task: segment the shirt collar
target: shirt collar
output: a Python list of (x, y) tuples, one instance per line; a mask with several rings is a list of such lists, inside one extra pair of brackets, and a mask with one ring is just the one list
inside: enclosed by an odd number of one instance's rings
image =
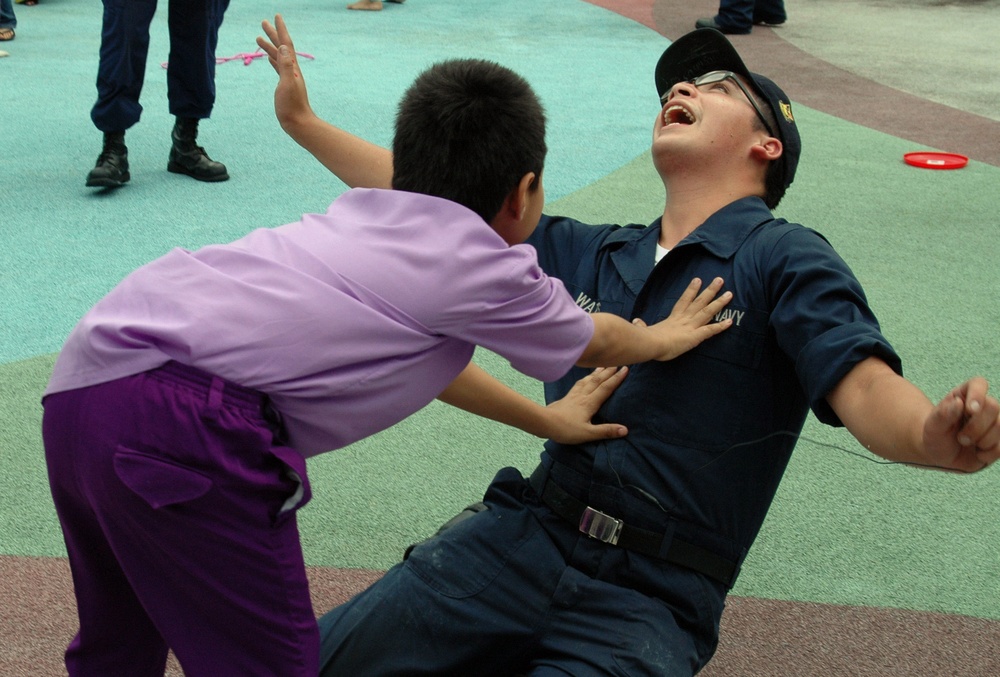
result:
[[(672, 251), (691, 245), (699, 244), (715, 256), (724, 259), (732, 257), (749, 235), (760, 226), (775, 218), (761, 198), (752, 196), (740, 199), (720, 209), (674, 247)], [(655, 247), (658, 241), (662, 219), (658, 218), (647, 227), (636, 226), (620, 228), (612, 232), (601, 245), (602, 249), (610, 250), (610, 256), (621, 277), (634, 293), (639, 293), (654, 267)]]
[(700, 244), (717, 257), (727, 259), (734, 255), (742, 244), (751, 233), (765, 223), (774, 220), (773, 215), (761, 198), (754, 196), (740, 199), (724, 207), (712, 215), (701, 225), (681, 241), (675, 249), (692, 244)]

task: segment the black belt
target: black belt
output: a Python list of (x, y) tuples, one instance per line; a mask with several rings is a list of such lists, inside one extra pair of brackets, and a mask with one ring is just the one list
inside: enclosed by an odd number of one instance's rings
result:
[(570, 494), (553, 481), (547, 468), (540, 465), (531, 475), (529, 482), (544, 503), (556, 514), (578, 527), (580, 532), (600, 541), (688, 568), (710, 577), (731, 588), (739, 573), (741, 565), (699, 546), (686, 542), (667, 533), (657, 532), (636, 527), (588, 506)]

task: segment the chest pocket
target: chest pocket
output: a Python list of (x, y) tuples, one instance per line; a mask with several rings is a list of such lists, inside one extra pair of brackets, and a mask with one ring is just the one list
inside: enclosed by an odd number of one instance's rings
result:
[(759, 369), (764, 354), (768, 317), (767, 313), (751, 310), (726, 307), (717, 320), (724, 321), (727, 317), (733, 320), (732, 326), (720, 334), (705, 341), (691, 352), (700, 356), (719, 360), (751, 370)]
[(649, 362), (633, 366), (630, 374), (611, 400), (622, 406), (621, 412), (609, 412), (608, 420), (620, 420), (670, 444), (710, 451), (722, 451), (746, 438), (746, 430), (754, 415), (756, 398), (761, 397), (762, 370), (766, 368), (767, 317), (765, 313), (746, 310), (737, 322), (721, 334), (709, 339), (693, 350), (668, 362)]

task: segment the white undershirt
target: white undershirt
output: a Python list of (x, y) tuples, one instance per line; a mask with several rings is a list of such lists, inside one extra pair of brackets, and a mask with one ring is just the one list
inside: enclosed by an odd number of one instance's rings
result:
[(659, 263), (659, 262), (670, 250), (663, 247), (657, 243), (656, 247), (655, 258), (655, 263)]

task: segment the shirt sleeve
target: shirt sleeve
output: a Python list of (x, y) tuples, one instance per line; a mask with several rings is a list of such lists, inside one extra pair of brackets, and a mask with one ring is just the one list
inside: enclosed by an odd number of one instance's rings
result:
[(879, 357), (898, 373), (902, 373), (901, 360), (882, 333), (878, 322), (854, 273), (823, 237), (814, 231), (799, 226), (778, 234), (778, 240), (771, 250), (770, 259), (764, 267), (772, 277), (767, 282), (772, 310), (770, 321), (782, 350), (792, 358), (800, 382), (818, 420), (831, 425), (841, 425), (839, 419), (826, 401), (826, 396), (855, 365), (871, 356)]
[(563, 280), (572, 280), (585, 256), (589, 256), (588, 263), (594, 258), (594, 248), (612, 231), (619, 227), (612, 225), (589, 225), (566, 217), (543, 215), (538, 226), (525, 243), (535, 249), (540, 267), (548, 274)]
[(439, 321), (439, 330), (490, 350), (508, 359), (514, 368), (532, 377), (545, 381), (559, 379), (577, 362), (593, 336), (594, 324), (588, 313), (576, 305), (561, 281), (545, 274), (538, 265), (534, 249), (523, 245), (472, 254), (468, 247), (460, 255), (466, 259), (459, 275), (461, 282), (454, 285), (449, 304)]

